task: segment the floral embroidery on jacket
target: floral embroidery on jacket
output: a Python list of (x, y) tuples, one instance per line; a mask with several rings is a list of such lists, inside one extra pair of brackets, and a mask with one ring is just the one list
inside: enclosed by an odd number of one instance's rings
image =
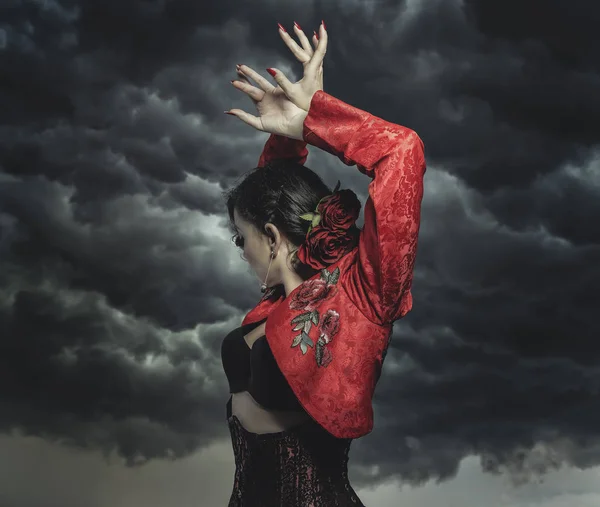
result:
[(314, 348), (314, 344), (309, 336), (309, 332), (313, 324), (318, 325), (320, 321), (320, 335), (318, 339), (315, 353), (318, 366), (327, 366), (332, 360), (331, 351), (325, 347), (337, 333), (339, 329), (339, 313), (331, 309), (327, 310), (321, 320), (316, 308), (322, 301), (334, 295), (337, 291), (336, 285), (340, 274), (339, 266), (331, 273), (325, 268), (321, 270), (321, 279), (307, 280), (294, 295), (290, 302), (290, 310), (305, 310), (290, 321), (294, 331), (301, 331), (293, 340), (291, 347), (299, 347), (305, 355), (309, 346)]

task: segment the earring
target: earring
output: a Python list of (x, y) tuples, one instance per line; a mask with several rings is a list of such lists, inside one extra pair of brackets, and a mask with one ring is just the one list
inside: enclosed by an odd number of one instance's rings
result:
[(267, 280), (271, 265), (273, 259), (275, 255), (273, 249), (271, 251), (271, 258), (267, 272), (267, 274), (265, 280), (266, 281), (261, 284), (261, 292), (264, 293), (266, 292), (267, 288), (266, 282)]

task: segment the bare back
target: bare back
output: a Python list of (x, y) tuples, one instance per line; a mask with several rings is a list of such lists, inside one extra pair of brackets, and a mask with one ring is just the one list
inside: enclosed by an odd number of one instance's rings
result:
[[(259, 434), (280, 432), (297, 425), (311, 418), (306, 412), (272, 410), (268, 410), (261, 406), (252, 396), (247, 390), (242, 392), (232, 394), (232, 415), (235, 415), (245, 429), (250, 432)], [(244, 340), (251, 350), (257, 339), (265, 335), (265, 322), (254, 329), (244, 336)]]

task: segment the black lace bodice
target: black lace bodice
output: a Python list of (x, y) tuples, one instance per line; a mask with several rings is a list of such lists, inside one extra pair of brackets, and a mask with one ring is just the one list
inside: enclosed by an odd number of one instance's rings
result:
[(348, 506), (365, 507), (349, 483), (347, 466), (352, 439), (338, 439), (327, 432), (312, 419), (282, 432), (262, 434), (251, 433), (243, 427), (237, 417), (231, 415), (231, 399), (229, 399), (227, 412), (236, 466), (233, 489), (228, 507), (343, 507)]

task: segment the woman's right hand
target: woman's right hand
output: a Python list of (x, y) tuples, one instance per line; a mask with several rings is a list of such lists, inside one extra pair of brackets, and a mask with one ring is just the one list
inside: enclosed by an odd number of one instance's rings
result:
[[(232, 82), (234, 86), (247, 94), (255, 105), (260, 116), (258, 117), (249, 114), (239, 109), (231, 109), (229, 113), (236, 116), (246, 123), (261, 131), (277, 134), (296, 139), (302, 140), (302, 128), (304, 120), (308, 114), (306, 110), (296, 106), (287, 96), (280, 86), (274, 86), (265, 78), (246, 66), (242, 70), (237, 66), (238, 80)], [(299, 61), (304, 65), (305, 69), (314, 56), (319, 40), (315, 34), (312, 39), (315, 49), (313, 50), (307, 37), (299, 27), (295, 25), (294, 29), (302, 46), (301, 48), (290, 35), (283, 30), (279, 30), (280, 36)], [(316, 73), (319, 89), (323, 89), (323, 61), (321, 56), (321, 61)], [(259, 84), (259, 88), (252, 85), (245, 73), (254, 79)]]

